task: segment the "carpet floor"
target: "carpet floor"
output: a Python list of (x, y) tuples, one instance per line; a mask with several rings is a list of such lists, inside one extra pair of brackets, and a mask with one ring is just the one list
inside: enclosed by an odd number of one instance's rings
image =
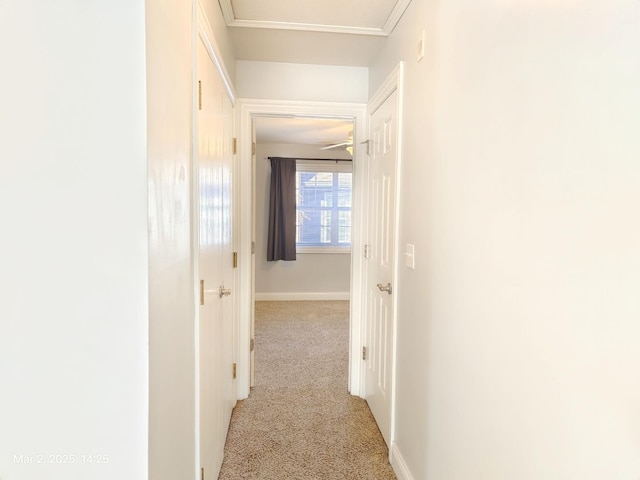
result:
[(388, 461), (388, 449), (365, 401), (347, 392), (349, 320), (349, 303), (344, 301), (297, 301), (293, 302), (257, 302), (255, 333), (255, 384), (248, 399), (238, 402), (232, 416), (219, 480), (251, 479), (274, 480), (292, 479), (299, 480), (391, 480), (396, 478)]

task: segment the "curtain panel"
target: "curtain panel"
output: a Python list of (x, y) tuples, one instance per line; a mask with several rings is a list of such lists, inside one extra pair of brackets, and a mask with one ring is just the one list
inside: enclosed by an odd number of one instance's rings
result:
[(288, 261), (296, 260), (296, 160), (289, 158), (270, 157), (271, 167), (270, 196), (268, 232), (267, 261), (283, 260)]

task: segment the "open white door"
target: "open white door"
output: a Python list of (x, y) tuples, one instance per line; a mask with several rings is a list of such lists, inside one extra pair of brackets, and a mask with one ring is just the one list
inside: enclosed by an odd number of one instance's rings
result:
[(365, 363), (365, 382), (364, 395), (386, 442), (390, 446), (394, 345), (395, 311), (395, 295), (394, 288), (396, 253), (395, 237), (396, 227), (396, 179), (398, 155), (398, 93), (395, 89), (380, 105), (375, 105), (369, 113), (369, 137), (368, 224), (365, 284), (366, 305), (365, 324), (365, 349), (363, 356)]
[(252, 388), (255, 384), (255, 351), (254, 347), (255, 339), (255, 254), (256, 243), (255, 241), (256, 207), (256, 180), (255, 176), (256, 166), (256, 131), (255, 122), (252, 118), (251, 125), (251, 170), (253, 173), (251, 176), (252, 180), (251, 197), (252, 224), (251, 231), (251, 289), (249, 293), (250, 299), (250, 385)]

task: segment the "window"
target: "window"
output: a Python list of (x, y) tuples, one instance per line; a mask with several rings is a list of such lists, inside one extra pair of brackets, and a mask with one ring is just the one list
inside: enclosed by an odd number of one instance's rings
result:
[(351, 165), (328, 165), (304, 163), (298, 162), (296, 176), (296, 246), (298, 251), (302, 253), (327, 252), (349, 252), (351, 241), (352, 180)]

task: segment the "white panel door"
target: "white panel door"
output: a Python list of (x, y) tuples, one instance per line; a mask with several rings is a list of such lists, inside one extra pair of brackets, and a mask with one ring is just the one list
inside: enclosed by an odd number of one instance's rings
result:
[[(256, 237), (255, 231), (256, 219), (256, 156), (255, 154), (256, 150), (255, 146), (257, 143), (255, 119), (252, 119), (251, 124), (252, 151), (251, 160), (252, 181), (251, 188), (251, 210), (252, 214), (251, 229), (251, 240), (252, 244), (251, 253), (251, 277), (250, 300), (250, 345), (253, 346), (255, 338), (255, 274), (256, 257), (255, 253)], [(250, 347), (250, 387), (255, 386), (255, 349)]]
[(366, 296), (367, 300), (365, 330), (365, 397), (388, 446), (390, 441), (392, 372), (394, 327), (394, 290), (393, 282), (395, 267), (395, 217), (397, 145), (397, 92), (395, 92), (374, 111), (369, 114), (370, 141), (368, 200), (368, 236), (366, 286)]
[(196, 127), (197, 139), (198, 205), (199, 219), (198, 272), (201, 283), (199, 320), (200, 416), (200, 463), (205, 472), (205, 478), (217, 478), (223, 457), (224, 446), (234, 399), (232, 368), (233, 358), (233, 310), (231, 301), (225, 293), (233, 283), (232, 230), (232, 167), (231, 136), (232, 114), (231, 105), (217, 71), (201, 41), (199, 41), (197, 54), (198, 84), (199, 95)]

